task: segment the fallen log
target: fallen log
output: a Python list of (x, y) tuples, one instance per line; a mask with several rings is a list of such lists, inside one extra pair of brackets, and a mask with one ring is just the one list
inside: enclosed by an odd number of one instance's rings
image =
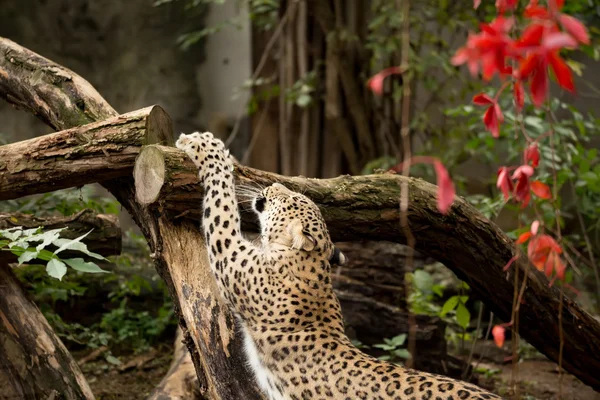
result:
[[(12, 227), (21, 226), (25, 228), (33, 228), (42, 227), (46, 230), (62, 228), (66, 228), (61, 233), (61, 238), (74, 239), (90, 231), (92, 232), (83, 240), (90, 251), (106, 256), (117, 255), (121, 253), (122, 241), (122, 235), (117, 216), (108, 214), (97, 214), (91, 210), (87, 209), (67, 217), (37, 217), (33, 215), (20, 213), (0, 213), (0, 229), (7, 229)], [(0, 263), (14, 263), (18, 258), (9, 252), (3, 250), (0, 254)], [(63, 258), (68, 258), (72, 255), (65, 250)], [(77, 257), (81, 257), (81, 253), (77, 253)]]
[[(501, 230), (460, 198), (456, 199), (448, 216), (439, 215), (436, 204), (436, 187), (418, 179), (409, 179), (409, 204), (408, 217), (410, 228), (417, 241), (417, 249), (452, 269), (495, 314), (506, 321), (510, 320), (514, 283), (514, 272), (518, 271), (520, 280), (527, 274), (528, 284), (519, 316), (522, 337), (551, 359), (557, 361), (562, 348), (562, 367), (596, 390), (600, 390), (600, 376), (594, 372), (600, 369), (600, 324), (571, 300), (564, 299), (562, 314), (562, 332), (567, 341), (560, 343), (558, 311), (561, 297), (557, 287), (550, 288), (544, 275), (532, 270), (523, 262), (516, 262), (507, 274), (502, 269), (513, 254), (513, 243)], [(186, 211), (191, 218), (198, 214), (200, 192), (192, 163), (187, 160), (177, 164), (177, 170), (164, 169), (165, 184), (159, 187), (159, 193), (169, 193), (173, 201), (158, 201), (142, 206), (135, 200), (136, 193), (131, 179), (121, 178), (104, 184), (130, 213), (145, 235), (156, 258), (157, 269), (168, 285), (186, 327), (196, 324), (197, 332), (221, 333), (216, 340), (193, 336), (195, 346), (188, 343), (200, 380), (207, 382), (213, 398), (256, 398), (253, 381), (237, 369), (226, 370), (240, 345), (232, 330), (220, 328), (231, 321), (231, 315), (224, 308), (216, 307), (216, 292), (204, 287), (200, 293), (191, 292), (184, 282), (174, 283), (173, 272), (178, 269), (177, 279), (188, 277), (183, 273), (185, 258), (174, 264), (173, 255), (187, 248), (204, 249), (204, 243), (196, 225), (176, 222), (164, 212), (174, 200), (196, 206)], [(336, 240), (374, 239), (402, 242), (406, 239), (399, 224), (398, 201), (402, 177), (393, 175), (374, 175), (362, 177), (342, 177), (326, 180), (285, 177), (239, 166), (235, 171), (239, 182), (253, 182), (265, 186), (276, 181), (304, 192), (320, 206)], [(24, 68), (6, 61), (11, 57), (0, 57), (0, 79), (12, 81), (9, 85), (0, 83), (0, 91), (9, 90), (3, 96), (10, 102), (13, 96), (28, 88), (34, 74), (48, 74), (49, 68), (66, 70), (72, 76), (72, 72), (47, 60), (45, 69)], [(83, 112), (81, 107), (72, 107), (73, 101), (54, 96), (55, 103), (48, 105), (73, 126)], [(0, 54), (17, 53), (26, 58), (28, 53), (17, 45), (5, 39), (0, 39)], [(69, 92), (42, 79), (35, 91), (57, 93), (71, 99)], [(157, 150), (165, 155), (165, 165), (171, 165), (169, 161), (186, 156), (177, 150), (156, 146)], [(81, 103), (96, 102), (102, 97), (93, 90), (77, 100)], [(205, 257), (200, 257), (195, 270), (186, 273), (208, 272)], [(115, 116), (108, 105), (98, 118), (107, 118)], [(173, 253), (170, 257), (163, 253), (168, 246)], [(150, 171), (141, 171), (137, 176), (149, 176)], [(189, 312), (181, 313), (181, 307), (191, 307)]]
[(27, 296), (16, 277), (6, 263), (0, 261), (0, 399), (43, 399), (56, 398), (77, 400), (94, 398), (86, 380), (76, 362), (56, 335), (39, 309)]
[(98, 122), (44, 136), (10, 144), (0, 147), (0, 200), (12, 199), (36, 193), (41, 193), (131, 175), (133, 164), (141, 146), (150, 143), (160, 143), (169, 144), (169, 138), (173, 138), (170, 118), (160, 106), (153, 106)]

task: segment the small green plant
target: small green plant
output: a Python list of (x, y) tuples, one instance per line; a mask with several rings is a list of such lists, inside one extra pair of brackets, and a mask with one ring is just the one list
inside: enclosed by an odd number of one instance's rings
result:
[(390, 339), (386, 338), (384, 339), (384, 343), (380, 344), (373, 345), (373, 347), (381, 349), (387, 352), (388, 354), (379, 357), (379, 359), (384, 360), (395, 362), (409, 359), (411, 355), (408, 350), (404, 346), (407, 338), (407, 334), (400, 334)]
[(493, 377), (493, 376), (501, 373), (501, 369), (496, 368), (476, 367), (475, 372), (484, 376), (486, 377), (484, 378), (489, 378)]
[[(61, 238), (60, 233), (66, 228), (55, 229), (42, 232), (42, 227), (31, 229), (23, 229), (21, 226), (8, 229), (0, 230), (0, 250), (9, 251), (18, 256), (18, 265), (28, 263), (33, 260), (38, 260), (46, 263), (46, 271), (48, 275), (59, 280), (66, 274), (68, 266), (77, 271), (91, 273), (107, 273), (93, 262), (88, 262), (81, 258), (73, 258), (61, 259), (59, 253), (66, 250), (81, 252), (87, 256), (100, 260), (107, 260), (102, 256), (88, 250), (86, 245), (80, 241), (87, 236), (91, 231), (75, 239), (69, 239)], [(52, 245), (58, 247), (53, 253), (45, 248)]]

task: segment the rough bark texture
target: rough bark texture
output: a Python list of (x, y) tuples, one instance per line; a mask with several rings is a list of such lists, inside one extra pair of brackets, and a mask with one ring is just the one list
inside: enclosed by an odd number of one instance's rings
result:
[(43, 315), (33, 302), (29, 300), (20, 286), (19, 282), (5, 262), (0, 262), (0, 355), (0, 399), (47, 399), (54, 398), (80, 400), (94, 398), (85, 378), (76, 362), (55, 334)]
[[(33, 228), (42, 227), (46, 230), (62, 228), (67, 228), (61, 232), (61, 237), (68, 239), (74, 239), (92, 230), (92, 231), (83, 241), (87, 246), (90, 251), (106, 256), (121, 254), (122, 239), (122, 235), (117, 216), (108, 214), (96, 214), (93, 210), (87, 210), (83, 210), (69, 217), (49, 217), (41, 218), (30, 214), (14, 213), (0, 213), (0, 229), (5, 229), (18, 226), (22, 226), (25, 228)], [(3, 250), (0, 254), (0, 263), (6, 263), (15, 262), (17, 258), (11, 253)], [(65, 259), (70, 256), (69, 251), (64, 251)], [(82, 253), (78, 253), (79, 258)]]
[(7, 145), (0, 147), (0, 189), (0, 200), (25, 196), (30, 194), (51, 191), (124, 176), (131, 175), (133, 163), (142, 145), (149, 143), (158, 143), (169, 144), (168, 138), (172, 138), (172, 127), (168, 115), (158, 106), (152, 106), (102, 121), (40, 137)]
[(163, 379), (147, 398), (147, 400), (200, 400), (205, 398), (200, 395), (198, 381), (195, 369), (186, 347), (183, 341), (183, 335), (180, 329), (177, 329), (176, 338), (174, 344), (174, 356), (169, 369), (167, 373)]
[[(160, 213), (156, 210), (150, 210), (136, 202), (133, 178), (126, 177), (102, 183), (129, 212), (144, 234), (155, 257), (157, 271), (164, 279), (174, 300), (175, 310), (180, 319), (180, 324), (198, 376), (202, 395), (211, 399), (261, 399), (251, 375), (238, 369), (217, 369), (213, 367), (233, 365), (237, 368), (245, 364), (239, 362), (241, 337), (236, 337), (233, 326), (229, 325), (224, 330), (224, 324), (233, 319), (228, 311), (218, 307), (207, 309), (203, 304), (214, 304), (216, 292), (212, 292), (213, 286), (203, 287), (193, 308), (177, 295), (187, 282), (176, 281), (185, 277), (181, 272), (172, 278), (168, 252), (162, 252), (166, 248), (175, 249), (175, 257), (183, 253), (182, 249), (204, 249), (204, 242), (196, 226), (163, 220), (159, 226)], [(117, 113), (92, 86), (75, 73), (4, 38), (0, 38), (0, 96), (18, 107), (32, 111), (55, 129), (68, 129), (87, 123), (116, 117)], [(193, 269), (194, 275), (205, 276), (210, 273), (207, 257), (195, 257), (196, 265), (187, 265), (187, 269)], [(205, 335), (192, 338), (188, 326), (195, 331), (201, 330)], [(207, 332), (217, 333), (221, 336), (205, 336)], [(31, 82), (36, 82), (35, 92), (30, 88)], [(68, 76), (68, 79), (54, 79), (58, 76)], [(227, 386), (222, 382), (230, 382), (232, 386)], [(230, 347), (223, 347), (223, 343), (227, 343)], [(209, 344), (199, 347), (199, 343)], [(213, 375), (204, 374), (205, 370)], [(183, 313), (182, 306), (187, 308)]]
[[(408, 216), (410, 227), (417, 240), (417, 249), (443, 263), (469, 284), (474, 293), (501, 318), (507, 321), (511, 319), (511, 306), (514, 289), (513, 271), (518, 271), (521, 278), (527, 274), (528, 284), (519, 316), (522, 336), (551, 359), (558, 360), (559, 351), (558, 314), (560, 295), (557, 287), (549, 288), (545, 276), (528, 268), (525, 263), (517, 262), (508, 274), (501, 271), (513, 254), (513, 243), (503, 232), (460, 198), (456, 199), (449, 215), (443, 216), (436, 210), (436, 187), (420, 180), (409, 179), (410, 192)], [(326, 180), (284, 177), (239, 166), (236, 171), (238, 182), (255, 182), (264, 186), (276, 181), (304, 192), (320, 206), (336, 240), (374, 239), (404, 242), (404, 237), (398, 221), (399, 184), (403, 178), (395, 175), (347, 176)], [(169, 259), (163, 252), (168, 245), (186, 243), (179, 250), (192, 247), (204, 248), (197, 229), (165, 219), (158, 223), (160, 208), (143, 208), (134, 200), (133, 179), (122, 178), (105, 184), (139, 224), (156, 256), (158, 270), (167, 282), (175, 299), (185, 282), (176, 285), (169, 270)], [(563, 367), (596, 390), (600, 390), (600, 376), (596, 373), (600, 368), (600, 324), (574, 302), (565, 299), (562, 313), (564, 341)], [(210, 375), (214, 370), (205, 363), (218, 359), (228, 364), (234, 355), (237, 342), (230, 330), (221, 330), (222, 321), (228, 321), (220, 308), (213, 306), (209, 325), (198, 325), (207, 309), (194, 309), (192, 315), (182, 313), (186, 326), (203, 326), (203, 332), (225, 334), (228, 338), (215, 338), (211, 343), (230, 344), (226, 347), (203, 348), (188, 342), (197, 371), (201, 373), (203, 366)], [(193, 164), (186, 160), (173, 172), (165, 171), (166, 182), (163, 191), (183, 204), (192, 204), (188, 216), (197, 215), (199, 194)], [(2, 95), (9, 100), (27, 88), (34, 74), (46, 76), (50, 70), (46, 67), (36, 71), (24, 68), (3, 78), (14, 81), (0, 88), (7, 92)], [(66, 102), (56, 95), (51, 111), (64, 116), (63, 121), (76, 121), (72, 114), (82, 114), (81, 108), (71, 107), (74, 102)], [(247, 375), (237, 375), (235, 398), (253, 398), (251, 381)], [(71, 99), (69, 92), (42, 79), (35, 90), (62, 94)], [(166, 166), (172, 160), (184, 157), (183, 153), (164, 147)], [(208, 378), (209, 384), (231, 375), (228, 371), (218, 370), (219, 375)], [(15, 43), (0, 40), (0, 55)], [(197, 268), (207, 272), (206, 260), (199, 260)], [(99, 118), (113, 117), (114, 113), (107, 109)], [(222, 387), (215, 384), (208, 393), (217, 393)], [(191, 307), (182, 297), (177, 306)], [(91, 95), (92, 102), (102, 98), (94, 91)], [(165, 207), (171, 202), (159, 200), (157, 205)], [(226, 398), (231, 392), (224, 389), (220, 394)], [(197, 307), (206, 298), (197, 297)], [(213, 304), (213, 293), (206, 304)], [(46, 59), (47, 65), (60, 68)], [(186, 234), (193, 231), (193, 240)]]

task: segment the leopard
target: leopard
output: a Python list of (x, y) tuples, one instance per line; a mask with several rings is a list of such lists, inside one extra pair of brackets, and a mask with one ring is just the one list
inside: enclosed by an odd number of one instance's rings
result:
[(332, 266), (343, 266), (347, 261), (345, 255), (334, 245), (319, 207), (305, 195), (292, 190), (277, 182), (257, 190), (251, 201), (251, 208), (257, 217), (260, 228), (259, 237), (252, 240), (243, 235), (234, 174), (236, 164), (223, 143), (209, 132), (181, 134), (175, 146), (185, 152), (198, 169), (198, 179), (204, 190), (201, 225), (206, 243), (210, 268), (217, 283), (219, 293), (237, 319), (243, 339), (245, 359), (257, 385), (268, 400), (349, 399), (406, 400), (427, 399), (444, 400), (467, 399), (478, 400), (501, 399), (501, 397), (472, 384), (439, 375), (419, 371), (373, 357), (359, 350), (346, 335), (339, 301), (334, 292), (331, 277)]

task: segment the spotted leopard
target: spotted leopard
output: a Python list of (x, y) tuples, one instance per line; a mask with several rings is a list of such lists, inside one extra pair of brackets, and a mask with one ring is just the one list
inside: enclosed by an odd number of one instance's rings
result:
[(233, 162), (223, 143), (208, 132), (187, 135), (182, 134), (175, 145), (188, 155), (198, 168), (200, 181), (205, 191), (202, 222), (208, 248), (210, 265), (222, 295), (238, 318), (242, 327), (247, 358), (259, 386), (269, 400), (332, 399), (434, 399), (438, 400), (467, 399), (500, 399), (500, 397), (468, 383), (409, 369), (371, 357), (358, 350), (345, 335), (340, 305), (333, 291), (330, 276), (331, 264), (344, 264), (346, 258), (333, 244), (319, 209), (311, 200), (276, 183), (259, 192), (252, 202), (261, 226), (260, 243), (251, 242), (242, 236), (232, 168)]

